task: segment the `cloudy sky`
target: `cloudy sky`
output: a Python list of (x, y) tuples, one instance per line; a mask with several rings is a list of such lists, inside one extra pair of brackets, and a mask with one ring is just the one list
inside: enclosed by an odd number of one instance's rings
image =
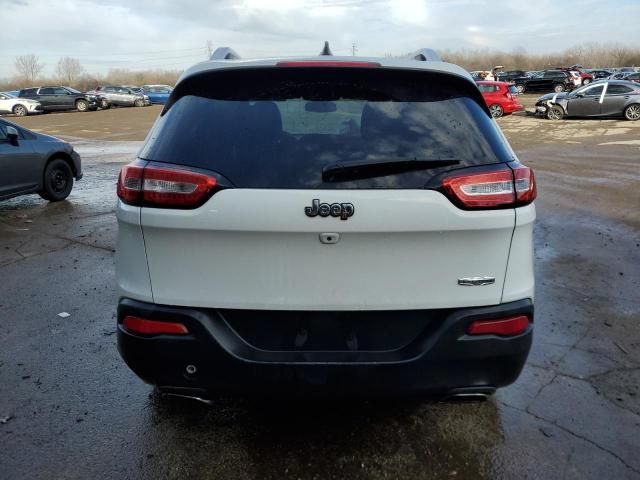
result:
[(326, 39), (330, 41), (334, 54), (350, 54), (355, 43), (360, 55), (402, 54), (423, 47), (459, 49), (464, 47), (509, 50), (521, 46), (530, 52), (558, 51), (583, 42), (596, 41), (640, 45), (640, 0), (508, 0), (491, 2), (483, 0), (46, 0), (0, 0), (0, 79), (14, 75), (14, 60), (17, 55), (35, 52), (46, 66), (45, 73), (53, 73), (55, 64), (61, 56), (77, 57), (88, 72), (104, 73), (111, 68), (138, 70), (153, 68), (181, 69), (205, 58), (207, 40), (215, 46), (231, 46), (245, 57), (254, 56), (316, 54)]

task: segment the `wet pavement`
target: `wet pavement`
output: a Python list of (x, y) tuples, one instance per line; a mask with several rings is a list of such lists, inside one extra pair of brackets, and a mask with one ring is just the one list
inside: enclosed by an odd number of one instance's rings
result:
[[(114, 247), (116, 234), (114, 189), (118, 168), (133, 157), (158, 108), (65, 114), (20, 119), (21, 123), (40, 123), (40, 130), (56, 129), (72, 137), (84, 160), (85, 178), (77, 184), (68, 201), (50, 205), (34, 195), (0, 202), (0, 479), (166, 478), (426, 478), (640, 479), (640, 208), (640, 124), (614, 120), (550, 122), (520, 115), (499, 120), (523, 162), (535, 168), (539, 185), (538, 220), (535, 232), (537, 288), (535, 338), (530, 358), (520, 379), (482, 404), (437, 404), (414, 401), (300, 403), (221, 398), (211, 408), (188, 401), (163, 401), (129, 371), (119, 357), (115, 345)], [(84, 132), (87, 115), (109, 114), (100, 133)]]

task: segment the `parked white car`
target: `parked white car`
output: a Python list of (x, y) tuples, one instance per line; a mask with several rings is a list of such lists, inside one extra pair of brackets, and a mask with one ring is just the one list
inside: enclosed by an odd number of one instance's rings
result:
[(580, 87), (582, 84), (582, 78), (580, 72), (576, 71), (571, 71), (569, 72), (571, 75), (571, 79), (576, 87)]
[(0, 92), (0, 113), (12, 113), (18, 116), (25, 116), (30, 114), (41, 113), (43, 112), (40, 102), (34, 100), (23, 98), (19, 98), (5, 92)]

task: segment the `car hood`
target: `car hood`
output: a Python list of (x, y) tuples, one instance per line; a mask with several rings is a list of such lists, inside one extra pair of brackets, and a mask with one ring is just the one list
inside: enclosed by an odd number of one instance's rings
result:
[(561, 93), (550, 93), (542, 96), (538, 98), (537, 102), (544, 102), (550, 100), (551, 100), (555, 97), (556, 97), (556, 101), (561, 99), (565, 99), (569, 97), (569, 94), (565, 92)]
[(34, 132), (32, 130), (31, 134), (32, 132), (36, 136), (39, 141), (52, 142), (54, 142), (62, 144), (70, 149), (73, 148), (70, 146), (72, 145), (67, 142), (56, 137), (40, 133)]

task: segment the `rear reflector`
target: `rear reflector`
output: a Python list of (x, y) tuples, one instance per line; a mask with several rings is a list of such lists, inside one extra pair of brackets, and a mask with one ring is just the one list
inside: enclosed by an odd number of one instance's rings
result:
[(483, 320), (475, 321), (468, 326), (467, 333), (469, 335), (492, 335), (505, 336), (505, 337), (518, 335), (526, 331), (529, 325), (529, 321), (528, 317), (523, 315), (503, 319), (491, 320)]
[(152, 165), (146, 165), (142, 162), (137, 161), (122, 168), (118, 182), (118, 197), (124, 202), (133, 205), (172, 208), (195, 208), (203, 204), (216, 189), (217, 181), (215, 177), (204, 174), (176, 168), (165, 168)]
[(523, 206), (532, 202), (536, 196), (535, 180), (531, 169), (523, 166), (519, 166), (512, 169), (505, 164), (501, 169), (496, 171), (461, 174), (454, 175), (443, 180), (443, 188), (445, 193), (455, 204), (464, 209), (484, 209)]
[(145, 335), (157, 335), (161, 334), (180, 335), (184, 335), (189, 333), (185, 325), (180, 323), (156, 321), (133, 316), (126, 316), (123, 321), (123, 325), (126, 330), (133, 333)]
[(325, 67), (366, 68), (374, 68), (381, 67), (381, 64), (376, 62), (356, 61), (283, 61), (276, 64), (277, 67)]

